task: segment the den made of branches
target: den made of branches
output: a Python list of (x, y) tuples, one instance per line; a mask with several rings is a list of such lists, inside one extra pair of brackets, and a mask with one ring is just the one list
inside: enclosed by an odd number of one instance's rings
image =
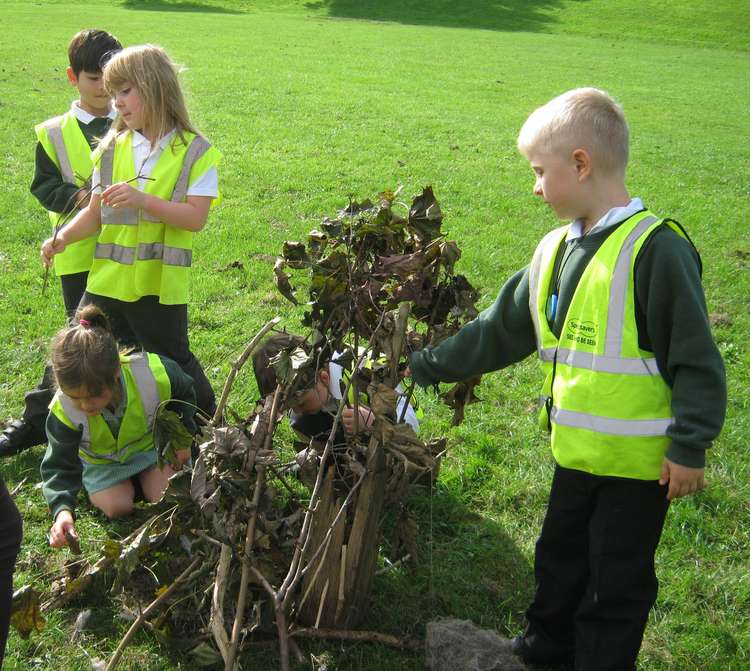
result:
[[(381, 520), (387, 508), (401, 509), (411, 487), (433, 485), (446, 440), (419, 437), (403, 417), (407, 405), (414, 404), (413, 387), (402, 379), (409, 352), (441, 341), (476, 316), (476, 293), (465, 277), (454, 272), (461, 250), (442, 234), (442, 212), (429, 186), (410, 205), (400, 202), (398, 192), (382, 192), (374, 202), (351, 202), (333, 218), (327, 218), (301, 242), (286, 242), (273, 270), (277, 287), (286, 298), (298, 305), (298, 294), (308, 293), (302, 323), (292, 328), (301, 337), (280, 350), (272, 360), (276, 388), (247, 412), (227, 411), (228, 394), (243, 366), (268, 335), (278, 331), (280, 318), (268, 322), (253, 338), (232, 367), (214, 417), (202, 433), (198, 458), (171, 478), (164, 500), (152, 508), (154, 514), (124, 540), (107, 539), (98, 559), (71, 558), (62, 574), (41, 594), (28, 585), (15, 594), (13, 622), (23, 636), (43, 626), (43, 613), (81, 595), (96, 578), (106, 581), (112, 595), (135, 620), (111, 658), (99, 668), (114, 669), (129, 642), (141, 627), (200, 666), (239, 670), (243, 650), (275, 640), (279, 647), (281, 669), (289, 669), (290, 654), (300, 655), (295, 639), (304, 636), (350, 638), (410, 647), (415, 641), (358, 629), (370, 599), (381, 539)], [(313, 386), (322, 368), (332, 360), (343, 368), (341, 399), (327, 409), (331, 430), (302, 443), (292, 441), (289, 431), (277, 431), (298, 396)], [(155, 439), (162, 461), (191, 440), (174, 414), (164, 410), (156, 424)], [(416, 560), (413, 521), (406, 516), (399, 525), (401, 556), (388, 558), (392, 562)], [(455, 387), (443, 397), (454, 409), (454, 422), (462, 421), (464, 405), (472, 400), (475, 381)], [(345, 409), (353, 407), (354, 429), (341, 431)], [(359, 404), (367, 404), (372, 416), (360, 426)]]

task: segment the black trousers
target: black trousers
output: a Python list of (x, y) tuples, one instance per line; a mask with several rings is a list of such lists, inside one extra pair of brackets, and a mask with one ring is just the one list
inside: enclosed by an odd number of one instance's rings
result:
[[(41, 382), (32, 390), (26, 393), (24, 404), (23, 420), (33, 427), (37, 443), (46, 442), (45, 429), (44, 429), (48, 412), (48, 407), (54, 395), (54, 377), (50, 366), (46, 366)], [(88, 275), (88, 271), (60, 276), (62, 293), (68, 322), (72, 319), (85, 291)]]
[(10, 620), (10, 615), (13, 591), (13, 576), (17, 555), (20, 548), (22, 536), (22, 520), (20, 514), (11, 497), (4, 482), (0, 476), (0, 668), (2, 667)]
[(597, 476), (556, 466), (548, 507), (535, 554), (536, 595), (527, 612), (528, 627), (525, 636), (530, 647), (548, 660), (574, 665), (575, 671), (634, 671), (649, 611), (655, 602), (658, 586), (654, 568), (654, 558), (669, 503), (666, 498), (667, 486), (659, 486), (658, 482)]
[(110, 321), (116, 339), (123, 345), (141, 347), (147, 351), (166, 356), (174, 360), (194, 381), (198, 408), (206, 415), (212, 416), (216, 408), (215, 394), (200, 363), (190, 350), (187, 326), (188, 319), (187, 304), (165, 305), (159, 303), (157, 296), (146, 296), (134, 302), (127, 302), (95, 294), (85, 291), (80, 305), (95, 304), (106, 314)]

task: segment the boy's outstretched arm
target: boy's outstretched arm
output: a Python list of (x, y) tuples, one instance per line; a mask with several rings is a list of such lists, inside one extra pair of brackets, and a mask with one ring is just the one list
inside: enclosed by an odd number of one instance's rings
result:
[(525, 358), (535, 350), (535, 335), (529, 307), (528, 268), (514, 274), (501, 289), (493, 305), (481, 313), (478, 317), (461, 328), (459, 332), (434, 347), (428, 347), (410, 356), (409, 367), (411, 375), (417, 384), (424, 387), (437, 382), (454, 382), (472, 378), (485, 373), (503, 368)]

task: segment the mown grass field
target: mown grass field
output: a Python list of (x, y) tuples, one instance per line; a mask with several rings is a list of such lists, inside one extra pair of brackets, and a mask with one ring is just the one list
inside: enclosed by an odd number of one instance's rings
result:
[[(0, 343), (0, 419), (20, 414), (23, 394), (40, 377), (48, 340), (62, 324), (62, 303), (55, 280), (43, 297), (38, 248), (48, 231), (48, 219), (27, 190), (33, 173), (33, 124), (66, 110), (74, 93), (64, 78), (66, 44), (75, 31), (103, 26), (127, 44), (151, 42), (163, 45), (186, 68), (182, 79), (195, 122), (225, 154), (221, 172), (224, 200), (198, 238), (191, 304), (191, 340), (213, 383), (220, 388), (235, 357), (260, 326), (278, 313), (293, 331), (299, 315), (272, 287), (271, 264), (284, 239), (297, 239), (346, 203), (402, 184), (408, 197), (431, 183), (443, 208), (446, 228), (464, 251), (459, 267), (482, 292), (481, 306), (489, 305), (505, 277), (528, 262), (536, 242), (556, 221), (531, 192), (532, 174), (514, 148), (517, 129), (531, 110), (565, 89), (588, 84), (607, 89), (623, 103), (632, 129), (630, 188), (655, 211), (682, 221), (702, 253), (707, 301), (728, 372), (729, 402), (726, 428), (709, 456), (708, 490), (673, 504), (657, 558), (661, 589), (643, 644), (640, 664), (645, 671), (740, 671), (750, 668), (750, 472), (747, 458), (750, 308), (750, 144), (747, 133), (750, 96), (750, 5), (729, 0), (620, 0), (466, 1), (432, 0), (278, 0), (155, 0), (10, 2), (0, 3), (0, 149), (7, 172), (0, 196)], [(426, 622), (439, 615), (466, 618), (507, 635), (518, 633), (533, 586), (532, 551), (544, 512), (553, 463), (544, 436), (537, 433), (532, 404), (540, 378), (534, 360), (487, 377), (462, 427), (450, 429), (448, 411), (424, 395), (427, 434), (448, 435), (451, 449), (434, 493), (412, 501), (419, 523), (420, 564), (412, 570), (396, 570), (377, 578), (367, 628), (422, 637)], [(89, 657), (108, 658), (127, 628), (104, 591), (96, 591), (65, 609), (49, 614), (47, 630), (25, 642), (11, 634), (5, 669), (90, 669)], [(0, 469), (25, 519), (25, 536), (14, 581), (44, 586), (65, 556), (46, 547), (48, 514), (37, 483), (42, 447), (0, 463)], [(423, 658), (368, 644), (307, 643), (304, 651), (327, 659), (328, 669), (420, 669)], [(148, 634), (140, 633), (118, 668), (161, 671), (193, 668), (190, 660), (159, 647)], [(93, 554), (107, 533), (125, 533), (128, 524), (109, 525), (85, 506), (79, 524), (86, 551)], [(242, 413), (257, 395), (248, 370), (235, 385), (229, 404)], [(97, 625), (76, 642), (69, 642), (75, 616), (90, 607)], [(248, 656), (246, 668), (275, 668), (275, 656), (269, 650)]]

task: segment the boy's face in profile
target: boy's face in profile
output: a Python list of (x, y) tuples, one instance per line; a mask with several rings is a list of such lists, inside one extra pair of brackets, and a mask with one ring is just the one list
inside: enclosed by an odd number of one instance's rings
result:
[(330, 379), (327, 371), (320, 371), (317, 376), (315, 385), (296, 398), (290, 407), (293, 412), (297, 414), (314, 414), (321, 411), (328, 401), (329, 395), (329, 383)]
[(101, 72), (90, 72), (83, 70), (77, 75), (73, 72), (72, 68), (67, 68), (67, 75), (70, 83), (78, 89), (79, 93), (79, 100), (81, 108), (90, 114), (97, 116), (104, 116), (111, 110), (111, 100), (104, 87), (103, 82), (103, 77)]
[(534, 194), (541, 197), (560, 219), (577, 219), (581, 214), (581, 202), (582, 190), (580, 164), (576, 157), (581, 150), (572, 151), (569, 156), (535, 150), (530, 152), (527, 157), (536, 177), (533, 189)]

